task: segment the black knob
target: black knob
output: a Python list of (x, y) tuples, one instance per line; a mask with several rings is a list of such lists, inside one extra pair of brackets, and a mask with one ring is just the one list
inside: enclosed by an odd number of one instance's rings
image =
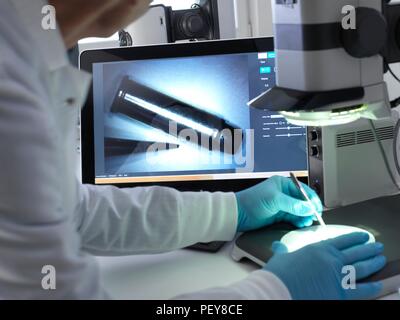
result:
[(342, 41), (344, 49), (352, 56), (356, 58), (364, 58), (373, 56), (379, 54), (383, 49), (387, 41), (388, 33), (388, 26), (385, 17), (378, 11), (374, 9), (365, 7), (358, 7), (356, 10), (356, 29), (342, 29)]
[(204, 31), (205, 25), (204, 18), (198, 14), (196, 13), (192, 13), (188, 12), (188, 13), (182, 16), (180, 23), (180, 28), (182, 33), (187, 37), (195, 37), (202, 34), (203, 29)]

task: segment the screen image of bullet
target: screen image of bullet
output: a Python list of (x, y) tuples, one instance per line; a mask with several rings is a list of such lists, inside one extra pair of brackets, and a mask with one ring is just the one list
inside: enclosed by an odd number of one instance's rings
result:
[[(163, 131), (170, 134), (170, 122), (175, 123), (177, 127), (178, 133), (186, 129), (193, 130), (199, 137), (198, 142), (200, 145), (201, 137), (208, 137), (210, 148), (219, 144), (221, 152), (226, 152), (234, 154), (240, 149), (243, 139), (243, 135), (240, 136), (240, 141), (234, 141), (238, 135), (234, 131), (240, 129), (222, 118), (210, 113), (192, 106), (132, 80), (127, 76), (122, 79), (110, 111), (114, 113), (119, 113)], [(225, 148), (225, 140), (227, 131), (232, 138), (232, 148)]]
[[(149, 152), (150, 148), (158, 143), (154, 141), (142, 141), (116, 138), (106, 137), (104, 141), (105, 156), (110, 157), (115, 156), (135, 154), (144, 153)], [(178, 149), (180, 146), (177, 144), (165, 143), (165, 150), (171, 150)]]

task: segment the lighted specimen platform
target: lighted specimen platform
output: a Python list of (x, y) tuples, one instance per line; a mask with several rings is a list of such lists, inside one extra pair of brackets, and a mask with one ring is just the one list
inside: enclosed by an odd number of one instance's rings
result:
[(322, 241), (335, 238), (341, 236), (352, 233), (357, 232), (364, 232), (369, 234), (370, 238), (369, 243), (375, 243), (375, 237), (369, 232), (365, 230), (360, 228), (342, 225), (328, 225), (325, 227), (318, 225), (303, 229), (292, 231), (288, 233), (282, 237), (281, 242), (288, 248), (288, 252), (292, 252), (300, 249), (308, 245)]

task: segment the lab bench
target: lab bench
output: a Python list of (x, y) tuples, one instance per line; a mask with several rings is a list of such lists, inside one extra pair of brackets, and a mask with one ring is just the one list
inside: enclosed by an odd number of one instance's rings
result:
[[(100, 265), (102, 279), (106, 290), (114, 299), (131, 300), (163, 300), (170, 299), (182, 294), (201, 290), (213, 287), (225, 286), (244, 279), (252, 272), (259, 269), (257, 265), (245, 259), (239, 263), (233, 261), (230, 255), (233, 244), (228, 242), (218, 253), (210, 253), (187, 250), (180, 250), (164, 254), (106, 258), (102, 257), (96, 258)], [(394, 294), (383, 299), (400, 300), (400, 294)]]

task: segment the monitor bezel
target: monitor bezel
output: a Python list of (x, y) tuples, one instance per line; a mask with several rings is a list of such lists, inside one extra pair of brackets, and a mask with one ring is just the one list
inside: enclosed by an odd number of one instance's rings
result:
[[(88, 50), (81, 53), (80, 58), (80, 69), (92, 74), (93, 70), (93, 64), (101, 63), (136, 60), (143, 60), (169, 58), (190, 57), (210, 55), (216, 55), (235, 54), (270, 51), (274, 51), (274, 42), (272, 37), (266, 37), (262, 38), (253, 38), (229, 40), (216, 40), (210, 41), (155, 45), (123, 48)], [(81, 113), (81, 140), (82, 182), (85, 184), (95, 184), (95, 160), (93, 96), (93, 83), (90, 87), (87, 99)], [(253, 178), (253, 179), (212, 180), (145, 183), (126, 183), (110, 184), (118, 187), (125, 188), (143, 186), (158, 186), (171, 187), (183, 191), (211, 191), (236, 192), (250, 187), (266, 179)], [(302, 178), (302, 181), (307, 182), (307, 178)]]

